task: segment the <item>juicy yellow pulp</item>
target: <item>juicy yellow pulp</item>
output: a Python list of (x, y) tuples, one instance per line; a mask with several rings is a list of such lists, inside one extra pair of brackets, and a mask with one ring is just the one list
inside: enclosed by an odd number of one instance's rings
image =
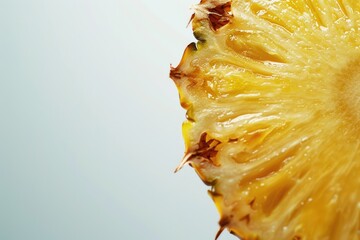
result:
[(187, 119), (183, 126), (186, 149), (184, 160), (193, 166), (203, 181), (211, 186), (210, 192), (221, 215), (220, 225), (245, 240), (360, 240), (360, 48), (360, 0), (235, 0), (231, 2), (222, 0), (203, 1), (194, 7), (193, 26), (194, 34), (199, 41), (188, 46), (179, 65), (171, 70), (171, 76), (179, 89), (181, 104), (187, 111)]

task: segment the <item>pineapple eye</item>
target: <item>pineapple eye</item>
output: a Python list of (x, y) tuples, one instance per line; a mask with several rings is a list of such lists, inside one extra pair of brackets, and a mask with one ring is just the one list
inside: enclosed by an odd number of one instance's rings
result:
[(187, 112), (187, 119), (182, 126), (185, 143), (185, 156), (180, 167), (186, 163), (191, 165), (204, 183), (210, 186), (209, 192), (220, 214), (218, 237), (225, 228), (242, 240), (360, 240), (360, 99), (360, 2), (356, 0), (202, 0), (194, 9), (192, 20), (193, 33), (198, 42), (190, 44), (186, 49), (179, 65), (171, 69), (170, 75), (179, 91), (181, 105)]
[(209, 11), (208, 16), (211, 26), (214, 30), (216, 30), (224, 26), (229, 23), (232, 16), (231, 9), (231, 2), (227, 2), (228, 3), (217, 5), (207, 10)]

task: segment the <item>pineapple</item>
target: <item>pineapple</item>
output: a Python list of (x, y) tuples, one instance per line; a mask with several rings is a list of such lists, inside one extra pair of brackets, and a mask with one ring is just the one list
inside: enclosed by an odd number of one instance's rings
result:
[(192, 25), (194, 35), (198, 41), (189, 45), (186, 49), (179, 65), (171, 68), (170, 75), (179, 90), (181, 106), (186, 109), (186, 120), (183, 124), (183, 134), (185, 141), (185, 155), (178, 169), (188, 162), (194, 168), (201, 179), (211, 187), (209, 192), (220, 214), (220, 228), (217, 238), (225, 228), (242, 240), (360, 240), (360, 37), (360, 0), (201, 0), (200, 4), (193, 7)]

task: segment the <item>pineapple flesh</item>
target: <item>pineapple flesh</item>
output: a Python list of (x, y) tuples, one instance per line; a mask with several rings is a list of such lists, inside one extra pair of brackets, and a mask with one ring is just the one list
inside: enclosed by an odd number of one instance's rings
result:
[(186, 120), (183, 124), (183, 134), (185, 142), (185, 155), (180, 167), (186, 163), (190, 164), (205, 183), (211, 187), (209, 192), (220, 214), (220, 229), (218, 235), (225, 229), (244, 240), (360, 240), (360, 53), (360, 0), (203, 0), (193, 7), (192, 24), (194, 35), (198, 41), (189, 45), (186, 49), (179, 65), (171, 68), (170, 76), (178, 88), (182, 107), (186, 109)]

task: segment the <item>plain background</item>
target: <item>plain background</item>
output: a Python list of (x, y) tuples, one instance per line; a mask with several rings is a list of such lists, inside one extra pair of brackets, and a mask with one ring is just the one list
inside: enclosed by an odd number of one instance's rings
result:
[[(176, 88), (168, 76), (170, 63), (177, 65), (186, 45), (194, 40), (190, 27), (185, 28), (192, 13), (190, 9), (195, 0), (172, 0), (168, 1), (152, 0), (13, 0), (0, 2), (0, 240), (107, 240), (118, 239), (181, 240), (212, 240), (217, 230), (218, 214), (207, 192), (207, 188), (189, 166), (176, 174), (172, 173), (184, 153), (181, 126), (185, 113), (180, 107)], [(236, 239), (225, 232), (219, 239)]]

